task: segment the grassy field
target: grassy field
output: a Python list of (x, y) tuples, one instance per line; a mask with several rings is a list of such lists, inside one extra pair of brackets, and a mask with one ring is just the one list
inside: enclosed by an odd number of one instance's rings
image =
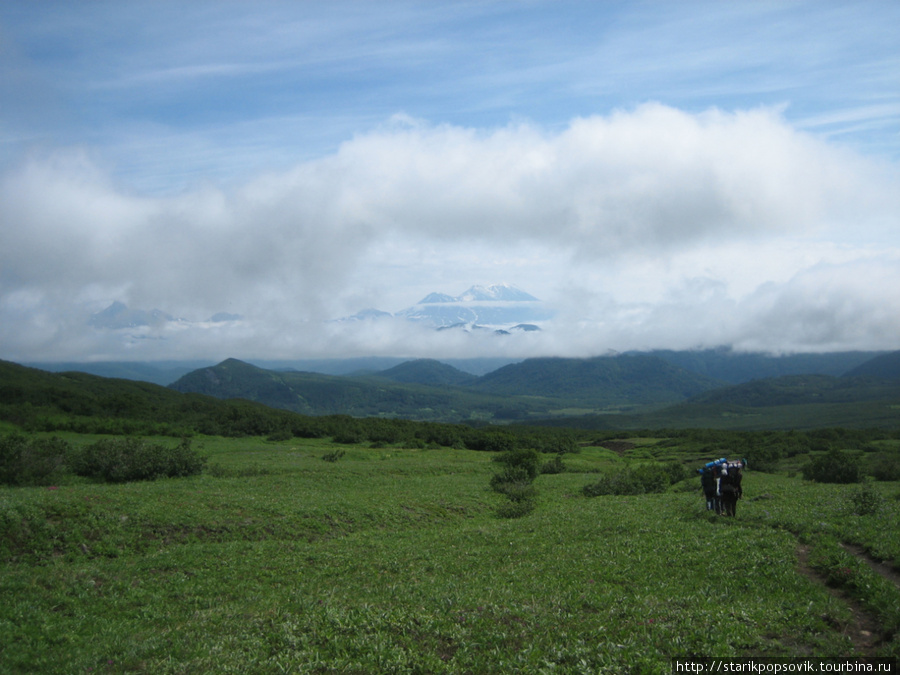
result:
[[(327, 441), (196, 438), (193, 445), (209, 456), (208, 471), (197, 477), (111, 485), (76, 479), (50, 487), (0, 488), (0, 673), (668, 673), (673, 656), (900, 656), (900, 588), (868, 563), (865, 554), (900, 567), (900, 483), (841, 486), (806, 483), (798, 477), (747, 472), (736, 519), (717, 517), (706, 512), (696, 477), (675, 485), (666, 494), (585, 498), (581, 489), (601, 472), (629, 463), (675, 458), (696, 461), (675, 447), (654, 448), (655, 439), (630, 439), (636, 446), (622, 453), (592, 446), (566, 458), (567, 472), (539, 476), (537, 508), (522, 519), (496, 517), (505, 498), (489, 489), (489, 477), (499, 469), (489, 453), (449, 449), (414, 450), (334, 445)], [(868, 490), (870, 509), (857, 516), (860, 489)], [(346, 453), (331, 463), (321, 458), (339, 448)]]

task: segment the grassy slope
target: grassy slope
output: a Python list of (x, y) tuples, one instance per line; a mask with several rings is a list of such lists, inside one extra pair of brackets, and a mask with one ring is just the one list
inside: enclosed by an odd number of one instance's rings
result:
[[(8, 533), (5, 565), (0, 572), (0, 671), (13, 673), (132, 672), (174, 673), (395, 672), (670, 672), (670, 655), (851, 655), (855, 649), (844, 631), (852, 619), (847, 605), (796, 570), (798, 542), (832, 535), (873, 548), (900, 564), (899, 501), (888, 498), (889, 512), (876, 519), (848, 515), (845, 486), (811, 486), (794, 478), (748, 473), (737, 521), (709, 518), (692, 481), (667, 495), (585, 499), (579, 491), (597, 471), (631, 461), (695, 457), (696, 450), (657, 446), (645, 438), (623, 456), (597, 447), (567, 459), (571, 472), (538, 477), (539, 507), (521, 520), (498, 520), (492, 512), (503, 499), (486, 488), (495, 465), (487, 453), (445, 449), (423, 451), (353, 447), (335, 464), (320, 460), (334, 446), (324, 441), (265, 442), (198, 438), (216, 468), (216, 476), (112, 486), (76, 482), (53, 490), (0, 488), (0, 508)], [(891, 498), (899, 486), (884, 483), (878, 487)]]

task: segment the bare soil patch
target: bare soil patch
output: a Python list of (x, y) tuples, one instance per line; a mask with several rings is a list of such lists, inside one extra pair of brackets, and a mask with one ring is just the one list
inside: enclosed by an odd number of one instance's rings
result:
[(841, 546), (847, 551), (866, 563), (871, 569), (884, 578), (900, 588), (900, 572), (891, 564), (886, 561), (879, 561), (870, 556), (862, 547), (856, 545), (841, 543)]
[(617, 454), (621, 455), (637, 446), (635, 444), (627, 441), (613, 440), (603, 442), (602, 447), (609, 450)]
[(797, 550), (798, 566), (798, 572), (815, 582), (824, 586), (831, 594), (840, 599), (847, 605), (851, 613), (852, 619), (847, 625), (842, 626), (832, 617), (822, 617), (825, 621), (839, 630), (850, 639), (858, 653), (868, 656), (873, 655), (876, 647), (880, 641), (881, 630), (877, 621), (867, 613), (860, 603), (839, 589), (826, 585), (823, 577), (816, 572), (808, 563), (809, 547), (805, 545), (799, 545)]

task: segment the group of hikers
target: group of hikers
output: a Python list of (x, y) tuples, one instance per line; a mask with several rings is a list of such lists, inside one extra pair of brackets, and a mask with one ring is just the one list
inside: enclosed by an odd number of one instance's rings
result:
[(698, 469), (705, 498), (707, 510), (714, 511), (719, 515), (736, 516), (736, 505), (742, 494), (741, 482), (743, 469), (746, 465), (746, 460), (729, 460), (722, 458), (705, 464), (702, 469)]

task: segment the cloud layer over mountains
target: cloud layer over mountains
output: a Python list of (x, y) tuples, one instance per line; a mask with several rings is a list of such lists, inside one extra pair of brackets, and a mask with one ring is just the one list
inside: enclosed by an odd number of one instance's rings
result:
[[(488, 130), (429, 124), (401, 116), (343, 143), (336, 152), (232, 187), (202, 185), (172, 196), (141, 196), (116, 183), (102, 163), (83, 150), (36, 153), (0, 176), (0, 357), (15, 360), (92, 358), (269, 357), (383, 355), (447, 357), (477, 354), (588, 355), (615, 349), (733, 345), (737, 348), (771, 350), (897, 349), (900, 323), (900, 175), (895, 165), (868, 158), (795, 129), (775, 109), (687, 112), (657, 103), (576, 120), (559, 130), (521, 123)], [(553, 307), (556, 316), (539, 334), (510, 335), (502, 345), (485, 337), (438, 333), (406, 324), (335, 323), (329, 320), (373, 306), (393, 313), (433, 292), (456, 294), (471, 284), (508, 280)], [(92, 328), (88, 317), (115, 302), (189, 319), (189, 323), (165, 322), (137, 333)], [(241, 316), (240, 320), (207, 322), (218, 311)]]

